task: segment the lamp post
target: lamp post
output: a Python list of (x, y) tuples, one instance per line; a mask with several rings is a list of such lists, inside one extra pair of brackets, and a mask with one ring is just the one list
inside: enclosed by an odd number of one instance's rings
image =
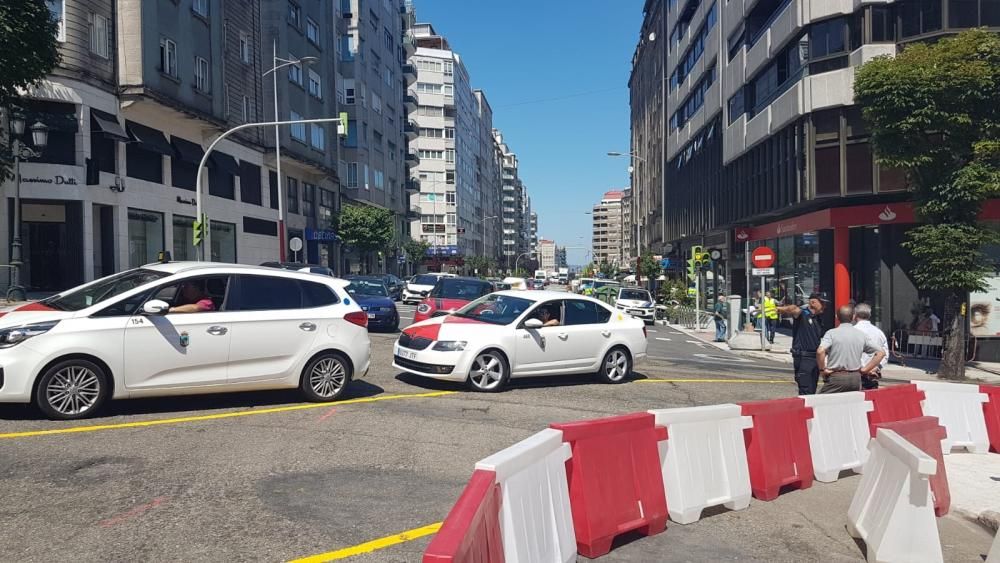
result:
[[(285, 201), (282, 185), (280, 137), (280, 130), (279, 125), (274, 125), (277, 186), (278, 214), (279, 261), (284, 262), (286, 258)], [(316, 57), (309, 56), (293, 60), (278, 58), (276, 40), (273, 40), (273, 63), (271, 69), (263, 73), (262, 78), (273, 73), (273, 88), (274, 120), (276, 124), (280, 119), (279, 114), (277, 76), (277, 70), (292, 65), (310, 64), (317, 61)], [(199, 220), (202, 218), (199, 213)]]
[(38, 158), (47, 144), (48, 136), (48, 127), (39, 121), (30, 127), (33, 144), (38, 150), (22, 145), (21, 139), (25, 129), (25, 117), (19, 113), (11, 113), (10, 118), (10, 132), (12, 139), (12, 152), (14, 157), (15, 171), (14, 230), (11, 246), (11, 264), (13, 272), (12, 284), (7, 291), (7, 297), (11, 300), (24, 300), (26, 296), (25, 288), (20, 284), (20, 269), (23, 264), (22, 253), (21, 230), (20, 162), (22, 158)]

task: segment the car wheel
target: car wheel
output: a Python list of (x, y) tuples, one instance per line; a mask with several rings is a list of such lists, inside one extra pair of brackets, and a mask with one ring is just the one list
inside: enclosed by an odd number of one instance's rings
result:
[(390, 329), (390, 332), (396, 332), (399, 330), (400, 318), (398, 314), (394, 317), (394, 321)]
[(83, 359), (69, 359), (54, 364), (43, 373), (38, 383), (35, 393), (35, 402), (38, 407), (48, 418), (58, 420), (70, 420), (88, 417), (97, 412), (107, 398), (110, 388), (105, 370), (93, 362)]
[(599, 374), (603, 380), (609, 383), (619, 383), (625, 380), (631, 375), (632, 363), (629, 352), (624, 347), (615, 347), (607, 352), (601, 364)]
[(307, 400), (314, 402), (329, 402), (337, 399), (344, 391), (352, 377), (352, 370), (348, 361), (338, 352), (324, 352), (313, 358), (304, 368), (300, 383), (300, 389)]
[(489, 392), (495, 392), (505, 386), (509, 377), (509, 366), (504, 356), (496, 350), (487, 350), (477, 355), (471, 366), (468, 378), (468, 384), (474, 391)]

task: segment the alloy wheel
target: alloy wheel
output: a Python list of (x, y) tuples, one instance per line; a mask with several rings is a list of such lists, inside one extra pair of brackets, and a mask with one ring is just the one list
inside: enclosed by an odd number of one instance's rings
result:
[(95, 372), (85, 367), (79, 366), (68, 366), (59, 370), (49, 381), (45, 390), (45, 396), (46, 400), (53, 410), (63, 415), (69, 416), (76, 415), (86, 412), (94, 407), (101, 393), (101, 381)]
[(491, 390), (499, 386), (503, 378), (504, 372), (503, 361), (493, 353), (483, 353), (476, 357), (472, 365), (470, 372), (470, 379), (475, 387), (484, 390)]
[(623, 350), (615, 349), (610, 352), (606, 358), (604, 368), (607, 379), (611, 381), (620, 381), (628, 374), (628, 359)]
[(343, 364), (335, 358), (328, 357), (319, 360), (310, 372), (309, 381), (311, 389), (319, 396), (323, 398), (330, 398), (336, 396), (344, 385), (346, 380), (346, 370)]

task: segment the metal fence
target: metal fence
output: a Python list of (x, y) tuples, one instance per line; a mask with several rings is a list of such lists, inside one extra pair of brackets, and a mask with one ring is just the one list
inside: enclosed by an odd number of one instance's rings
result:
[[(905, 359), (923, 359), (940, 360), (942, 356), (943, 344), (943, 337), (939, 332), (921, 331), (905, 329), (900, 329), (893, 332), (890, 344), (891, 354), (905, 366)], [(966, 361), (975, 361), (977, 349), (977, 339), (970, 334), (966, 334)]]
[(713, 312), (704, 310), (698, 315), (694, 307), (686, 306), (677, 306), (667, 312), (667, 320), (673, 323), (681, 325), (690, 330), (702, 330), (710, 328), (713, 324)]

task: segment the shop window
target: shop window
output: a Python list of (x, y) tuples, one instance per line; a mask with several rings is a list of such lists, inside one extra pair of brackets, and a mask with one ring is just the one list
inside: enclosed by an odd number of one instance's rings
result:
[(138, 209), (128, 208), (129, 266), (134, 268), (157, 261), (158, 253), (164, 249), (164, 215), (160, 213)]
[(873, 158), (870, 144), (866, 142), (850, 143), (846, 145), (846, 191), (850, 194), (873, 193)]
[(211, 261), (217, 262), (232, 263), (236, 263), (236, 224), (213, 221), (210, 224)]
[(173, 246), (172, 256), (174, 260), (181, 261), (190, 261), (197, 260), (197, 256), (196, 249), (193, 243), (193, 224), (194, 218), (175, 214), (172, 218)]
[(262, 205), (261, 172), (260, 167), (244, 161), (240, 161), (239, 167), (240, 173), (240, 198), (242, 202), (249, 203), (256, 205)]
[(126, 146), (126, 171), (128, 177), (144, 180), (157, 183), (162, 183), (163, 179), (163, 170), (162, 155), (157, 152), (145, 149), (142, 143), (128, 143)]

